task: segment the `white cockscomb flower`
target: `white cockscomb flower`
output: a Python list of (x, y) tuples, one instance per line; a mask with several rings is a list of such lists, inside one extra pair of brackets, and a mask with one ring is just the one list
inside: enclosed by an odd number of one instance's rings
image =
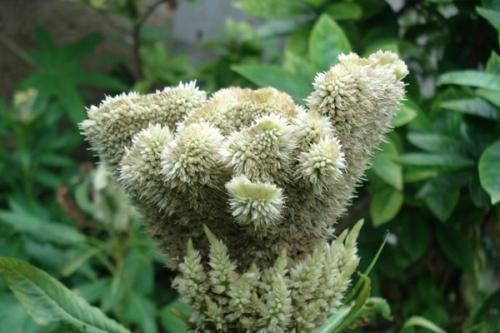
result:
[(161, 155), (165, 146), (173, 140), (173, 136), (169, 129), (158, 124), (147, 127), (139, 132), (133, 137), (131, 147), (127, 149), (120, 163), (119, 172), (119, 182), (127, 189), (134, 199), (141, 200), (144, 204), (158, 207), (162, 210), (166, 209), (168, 204), (168, 199), (166, 194), (168, 189), (163, 180), (161, 161)]
[(226, 184), (226, 188), (230, 196), (229, 203), (232, 215), (236, 218), (237, 222), (242, 225), (251, 225), (255, 230), (259, 231), (268, 232), (269, 228), (279, 223), (282, 216), (282, 212), (284, 204), (284, 197), (281, 189), (274, 185), (269, 183), (252, 182), (244, 176), (239, 176), (234, 178)]
[(297, 150), (302, 151), (307, 150), (311, 145), (319, 142), (323, 138), (333, 136), (333, 129), (331, 123), (327, 117), (322, 116), (316, 111), (307, 112), (303, 109), (293, 121), (293, 135), (296, 142)]
[(256, 120), (254, 125), (234, 134), (228, 138), (224, 151), (224, 155), (235, 175), (246, 175), (250, 180), (269, 181), (276, 181), (281, 179), (289, 173), (290, 154), (294, 146), (294, 141), (291, 135), (291, 126), (288, 125), (286, 120), (278, 116), (270, 115)]
[(206, 123), (195, 123), (182, 128), (173, 141), (166, 146), (162, 154), (162, 168), (165, 182), (173, 189), (184, 191), (191, 191), (200, 186), (212, 186), (217, 183), (224, 168), (220, 148), (224, 138), (216, 128)]
[(318, 143), (313, 144), (308, 150), (301, 153), (298, 158), (299, 162), (297, 173), (299, 178), (304, 179), (307, 183), (312, 185), (319, 194), (324, 188), (333, 184), (341, 174), (342, 171), (345, 167), (345, 161), (341, 146), (337, 139), (333, 137), (321, 139)]
[(221, 130), (225, 135), (251, 125), (258, 118), (268, 115), (277, 115), (287, 119), (292, 119), (297, 113), (297, 107), (290, 96), (273, 88), (264, 88), (255, 90), (232, 87), (218, 91), (199, 111), (192, 114), (185, 122), (189, 123), (203, 121), (209, 122)]
[(290, 96), (273, 88), (252, 90), (232, 87), (218, 91), (209, 99), (191, 82), (145, 95), (132, 93), (106, 99), (97, 107), (91, 107), (81, 128), (87, 139), (139, 209), (151, 233), (179, 271), (174, 283), (181, 296), (193, 309), (191, 320), (197, 329), (221, 332), (311, 332), (338, 310), (359, 261), (356, 244), (360, 223), (335, 238), (333, 224), (342, 216), (367, 165), (368, 159), (390, 127), (390, 121), (404, 95), (403, 77), (408, 73), (406, 66), (394, 52), (380, 51), (364, 59), (353, 53), (339, 56), (339, 62), (327, 71), (316, 76), (306, 109), (295, 104)]

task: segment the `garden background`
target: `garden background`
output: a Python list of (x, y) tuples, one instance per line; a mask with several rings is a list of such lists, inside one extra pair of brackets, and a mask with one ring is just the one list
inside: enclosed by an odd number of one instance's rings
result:
[[(85, 118), (85, 107), (98, 103), (104, 96), (134, 90), (144, 93), (194, 79), (210, 93), (225, 86), (274, 87), (287, 92), (300, 104), (310, 92), (314, 73), (328, 69), (341, 53), (354, 52), (365, 56), (379, 49), (396, 51), (411, 69), (407, 82), (407, 96), (392, 123), (395, 128), (372, 158), (370, 170), (350, 210), (337, 227), (340, 232), (363, 217), (366, 222), (360, 236), (361, 268), (363, 272), (382, 244), (386, 244), (371, 272), (371, 310), (346, 331), (361, 332), (500, 332), (500, 59), (499, 54), (500, 2), (495, 0), (226, 0), (134, 0), (22, 1), (4, 0), (0, 2), (0, 83), (3, 99), (0, 103), (0, 255), (24, 260), (45, 271), (133, 332), (188, 332), (184, 319), (190, 313), (170, 286), (174, 274), (140, 224), (140, 218), (116, 184), (97, 163), (76, 125)], [(5, 332), (61, 332), (61, 325), (47, 312), (33, 319), (4, 282), (0, 279), (0, 331)], [(0, 267), (0, 275), (13, 281), (5, 267)], [(36, 297), (27, 306), (36, 307)]]

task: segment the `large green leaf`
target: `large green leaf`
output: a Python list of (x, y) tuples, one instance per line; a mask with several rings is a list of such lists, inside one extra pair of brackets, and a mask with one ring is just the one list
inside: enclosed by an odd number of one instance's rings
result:
[(377, 227), (389, 221), (395, 217), (399, 211), (402, 205), (404, 196), (402, 192), (395, 189), (389, 186), (385, 186), (375, 192), (372, 198), (370, 205), (370, 214), (374, 226)]
[(109, 318), (99, 309), (90, 305), (82, 298), (68, 289), (56, 280), (43, 271), (25, 262), (15, 259), (0, 257), (0, 274), (6, 281), (9, 287), (28, 312), (39, 325), (46, 325), (56, 323), (62, 323), (68, 325), (81, 332), (100, 333), (131, 333), (126, 328)]
[(485, 149), (480, 158), (478, 166), (480, 181), (481, 185), (486, 191), (490, 195), (492, 204), (497, 204), (500, 200), (500, 140), (498, 140), (492, 144)]
[(455, 153), (460, 152), (464, 150), (461, 144), (458, 140), (452, 138), (441, 134), (435, 133), (408, 133), (407, 137), (409, 142), (421, 149), (429, 152), (438, 153), (436, 152)]
[(496, 109), (490, 104), (484, 100), (480, 98), (470, 98), (466, 99), (461, 99), (444, 101), (440, 105), (442, 108), (454, 111), (456, 111), (476, 116), (488, 119), (496, 120), (500, 119), (500, 112)]
[(346, 36), (341, 28), (327, 14), (323, 14), (318, 20), (314, 26), (309, 39), (309, 55), (311, 60), (314, 64), (317, 71), (325, 70), (337, 62), (339, 54), (343, 53), (347, 53), (351, 51), (351, 46)]
[(477, 7), (476, 8), (477, 12), (489, 22), (495, 29), (500, 30), (500, 11), (495, 10), (487, 8)]
[(442, 85), (447, 84), (451, 84), (467, 86), (483, 88), (495, 90), (500, 90), (500, 75), (478, 71), (472, 70), (466, 70), (462, 71), (456, 71), (447, 73), (442, 75), (438, 80), (438, 84)]
[(438, 223), (436, 226), (437, 230), (436, 235), (437, 240), (440, 247), (445, 256), (456, 266), (465, 270), (472, 270), (473, 266), (473, 248), (467, 236), (461, 231), (451, 225), (442, 223)]
[(300, 77), (293, 74), (278, 66), (263, 64), (247, 64), (245, 65), (237, 65), (232, 67), (233, 70), (258, 85), (264, 87), (271, 86), (288, 93), (294, 98), (296, 102), (301, 103), (308, 95), (312, 89), (310, 82), (305, 81)]
[(308, 6), (299, 0), (239, 0), (233, 5), (237, 8), (250, 15), (261, 18), (285, 18), (300, 15), (307, 15), (311, 11), (309, 6)]

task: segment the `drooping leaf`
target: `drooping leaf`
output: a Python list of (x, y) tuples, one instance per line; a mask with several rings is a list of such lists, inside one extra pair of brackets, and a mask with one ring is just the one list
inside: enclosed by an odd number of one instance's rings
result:
[(484, 150), (479, 161), (478, 167), (480, 182), (482, 186), (491, 197), (491, 203), (494, 204), (498, 203), (500, 200), (500, 140), (493, 143)]
[(270, 86), (289, 93), (294, 98), (296, 102), (301, 103), (308, 95), (312, 89), (310, 83), (278, 66), (262, 64), (248, 64), (242, 65), (233, 66), (232, 69), (256, 84), (262, 87)]
[(374, 226), (377, 227), (389, 221), (395, 217), (399, 211), (402, 205), (404, 196), (402, 192), (395, 189), (389, 186), (385, 186), (375, 192), (370, 203), (370, 215)]
[(343, 53), (347, 53), (351, 51), (351, 46), (345, 34), (338, 24), (330, 18), (327, 14), (323, 14), (318, 20), (312, 30), (309, 41), (309, 55), (310, 59), (314, 64), (317, 71), (327, 70), (332, 65), (336, 63), (340, 54)]
[(441, 85), (448, 84), (453, 84), (458, 85), (475, 87), (496, 90), (496, 91), (500, 90), (500, 75), (484, 72), (472, 70), (467, 70), (463, 71), (457, 71), (451, 72), (441, 75), (437, 83)]
[(25, 262), (15, 259), (0, 257), (0, 274), (6, 281), (9, 287), (28, 312), (39, 325), (46, 325), (54, 323), (62, 323), (70, 326), (77, 330), (92, 333), (131, 333), (126, 328), (109, 318), (99, 309), (90, 305), (82, 298), (68, 289), (43, 271)]
[(413, 316), (410, 318), (404, 323), (403, 328), (414, 327), (419, 327), (427, 329), (435, 333), (446, 333), (445, 331), (435, 324), (427, 319), (423, 317), (419, 316)]

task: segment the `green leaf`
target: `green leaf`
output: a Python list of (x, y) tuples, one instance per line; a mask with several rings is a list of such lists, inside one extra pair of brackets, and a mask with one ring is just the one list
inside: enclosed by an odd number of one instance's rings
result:
[(131, 292), (127, 300), (127, 305), (126, 309), (125, 314), (127, 320), (138, 325), (141, 329), (141, 333), (157, 333), (158, 331), (156, 324), (155, 311), (155, 307), (153, 303), (142, 295), (136, 292)]
[(401, 104), (399, 109), (392, 120), (391, 124), (395, 127), (399, 127), (404, 125), (408, 123), (416, 117), (418, 112), (419, 108), (417, 104), (409, 100), (405, 100)]
[(495, 10), (481, 7), (476, 7), (476, 10), (478, 14), (479, 14), (487, 20), (497, 31), (500, 30), (500, 11)]
[[(499, 289), (487, 297), (473, 309), (470, 315), (465, 324), (465, 329), (464, 333), (481, 332), (494, 332), (495, 327), (500, 327), (500, 318), (497, 313), (500, 313), (500, 289)], [(475, 330), (479, 327), (483, 330)]]
[(361, 7), (357, 3), (348, 1), (341, 1), (331, 5), (326, 9), (326, 13), (336, 20), (356, 20), (361, 18), (363, 13)]
[(445, 256), (454, 264), (458, 267), (470, 271), (473, 269), (473, 248), (467, 236), (463, 232), (448, 224), (438, 223), (436, 226), (437, 229), (436, 236), (439, 245)]
[(245, 65), (240, 65), (232, 66), (232, 69), (249, 80), (262, 87), (271, 86), (288, 93), (294, 98), (296, 102), (301, 103), (308, 95), (312, 89), (310, 82), (308, 82), (278, 66), (262, 64), (247, 64)]
[(354, 302), (354, 304), (351, 308), (348, 314), (342, 321), (339, 325), (332, 330), (324, 332), (331, 333), (338, 333), (342, 332), (354, 322), (359, 316), (371, 293), (371, 282), (370, 278), (363, 274), (360, 274), (360, 279), (363, 281), (361, 289)]
[(478, 167), (480, 182), (482, 186), (491, 197), (491, 203), (494, 204), (498, 203), (500, 200), (500, 140), (497, 140), (485, 149), (482, 154), (479, 161)]
[(417, 316), (413, 316), (410, 318), (404, 323), (403, 328), (415, 327), (419, 327), (424, 328), (436, 333), (446, 333), (445, 331), (432, 322), (427, 319), (423, 317)]
[(239, 0), (234, 5), (235, 7), (252, 16), (263, 18), (269, 18), (273, 19), (278, 18), (286, 18), (301, 15), (306, 15), (310, 13), (310, 8), (301, 1), (297, 0)]
[(443, 167), (454, 168), (463, 168), (475, 165), (473, 160), (461, 155), (449, 153), (436, 154), (418, 153), (408, 153), (401, 156), (396, 160), (404, 165), (423, 166)]
[(377, 227), (392, 220), (396, 216), (400, 209), (402, 205), (403, 201), (403, 193), (391, 187), (385, 187), (376, 191), (374, 194), (370, 203), (370, 214), (374, 227)]
[(400, 164), (394, 162), (394, 158), (397, 158), (399, 155), (397, 148), (392, 141), (388, 140), (381, 145), (381, 150), (376, 152), (372, 159), (372, 170), (383, 180), (388, 184), (399, 190), (403, 190), (402, 173), (402, 168)]
[(426, 183), (424, 185), (417, 194), (417, 198), (422, 199), (426, 204), (432, 213), (441, 221), (445, 221), (450, 217), (458, 202), (459, 196), (459, 184), (454, 183), (451, 177), (445, 175), (433, 178)]
[(90, 305), (82, 298), (68, 289), (43, 271), (25, 262), (15, 259), (0, 257), (0, 274), (6, 281), (9, 287), (28, 312), (39, 325), (46, 325), (54, 323), (63, 323), (69, 325), (77, 330), (94, 333), (130, 333), (127, 329), (108, 317), (99, 309)]
[(478, 71), (472, 70), (465, 70), (463, 71), (457, 71), (451, 72), (441, 75), (438, 81), (438, 85), (451, 84), (475, 87), (496, 90), (500, 90), (500, 75)]
[(2, 293), (0, 296), (0, 321), (3, 332), (35, 333), (40, 333), (40, 328), (26, 312), (22, 306), (15, 298), (12, 294), (8, 293)]
[(431, 240), (432, 230), (430, 230), (428, 223), (424, 220), (415, 220), (409, 218), (405, 220), (399, 233), (401, 247), (402, 247), (404, 251), (413, 262), (417, 260), (424, 255), (430, 244)]
[(500, 112), (487, 102), (480, 98), (470, 98), (468, 99), (463, 99), (451, 100), (445, 101), (440, 104), (441, 107), (448, 110), (456, 111), (480, 117), (488, 119), (496, 120), (500, 119)]
[(495, 107), (500, 108), (500, 94), (496, 91), (487, 89), (483, 89), (481, 88), (476, 91), (477, 95), (483, 98), (495, 106)]
[(409, 142), (421, 149), (430, 152), (436, 153), (440, 152), (451, 153), (455, 153), (463, 151), (462, 147), (459, 141), (450, 137), (441, 134), (431, 133), (408, 133), (407, 137)]
[(160, 315), (163, 328), (165, 329), (167, 333), (184, 333), (191, 332), (188, 325), (188, 320), (191, 313), (191, 309), (186, 305), (179, 301), (175, 301), (162, 309)]
[(341, 28), (326, 14), (322, 14), (314, 26), (309, 39), (309, 57), (314, 64), (317, 71), (327, 70), (333, 64), (337, 63), (339, 54), (344, 53), (348, 53), (352, 50), (350, 44), (346, 36)]
[(323, 325), (314, 331), (314, 333), (324, 333), (335, 332), (335, 329), (340, 326), (342, 322), (348, 315), (352, 307), (353, 306), (346, 306), (339, 308), (333, 315), (329, 317)]

